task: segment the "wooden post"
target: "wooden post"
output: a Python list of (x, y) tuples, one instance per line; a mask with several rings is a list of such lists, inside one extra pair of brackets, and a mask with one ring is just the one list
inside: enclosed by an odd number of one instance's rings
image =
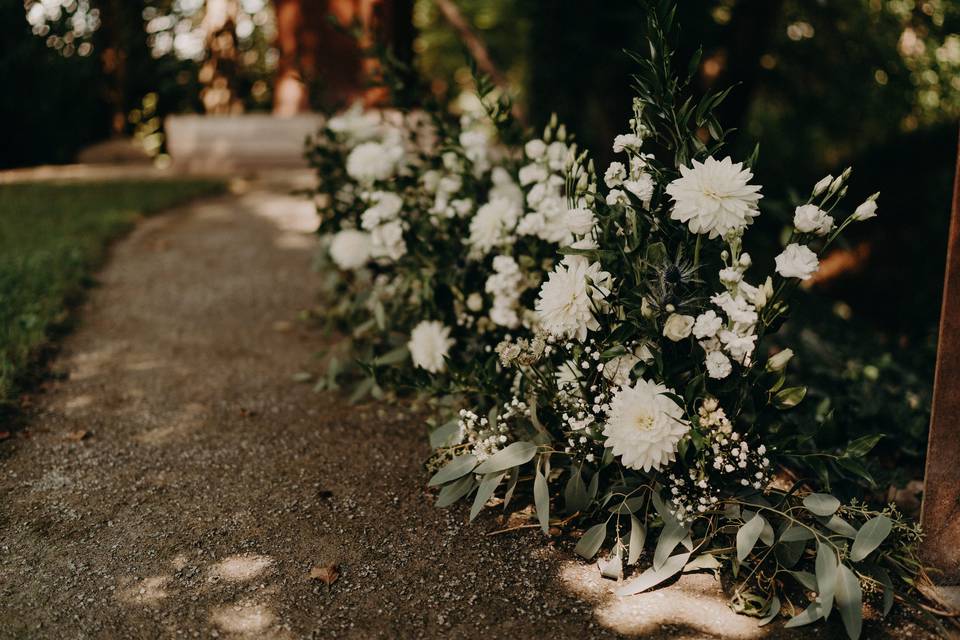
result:
[(954, 187), (937, 355), (930, 429), (926, 462), (925, 487), (921, 517), (925, 535), (923, 554), (925, 561), (943, 573), (934, 577), (938, 583), (946, 585), (960, 584), (960, 151), (958, 151), (958, 163)]

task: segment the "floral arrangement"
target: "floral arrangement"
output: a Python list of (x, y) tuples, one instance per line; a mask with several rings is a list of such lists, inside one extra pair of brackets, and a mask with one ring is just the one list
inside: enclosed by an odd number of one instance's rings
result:
[[(574, 550), (614, 580), (642, 561), (648, 568), (621, 583), (619, 594), (636, 594), (689, 570), (726, 571), (735, 581), (731, 605), (765, 624), (784, 613), (789, 628), (839, 615), (851, 639), (861, 634), (863, 600), (875, 596), (885, 616), (896, 598), (909, 600), (922, 569), (916, 554), (921, 531), (891, 507), (877, 511), (854, 499), (843, 505), (808, 457), (797, 453), (802, 442), (791, 410), (804, 400), (805, 387), (787, 384), (790, 349), (772, 352), (765, 341), (789, 316), (791, 293), (818, 270), (820, 254), (849, 226), (876, 216), (877, 194), (846, 214), (843, 202), (852, 171), (822, 178), (796, 206), (789, 238), (772, 265), (754, 265), (746, 246), (764, 194), (751, 169), (757, 154), (741, 163), (722, 153), (727, 134), (713, 114), (726, 92), (690, 98), (689, 83), (673, 67), (674, 12), (663, 5), (649, 11), (649, 56), (638, 57), (632, 120), (612, 146), (619, 158), (600, 174), (555, 120), (538, 136), (519, 136), (507, 102), (481, 83), (479, 110), (450, 123), (443, 113), (390, 114), (352, 110), (330, 120), (312, 152), (322, 178), (321, 233), (327, 237), (332, 290), (339, 296), (331, 315), (353, 338), (348, 347), (364, 375), (354, 394), (413, 391), (438, 415), (429, 438), (435, 452), (427, 464), (440, 507), (468, 499), (471, 520), (492, 501), (506, 508), (517, 494), (531, 495), (541, 531), (584, 530)], [(879, 438), (853, 440), (838, 457), (854, 468)], [(326, 386), (334, 386), (345, 371), (335, 358)]]

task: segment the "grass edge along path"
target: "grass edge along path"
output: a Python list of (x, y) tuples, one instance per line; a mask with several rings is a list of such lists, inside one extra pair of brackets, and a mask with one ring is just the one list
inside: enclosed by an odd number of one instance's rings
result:
[(43, 374), (43, 363), (58, 337), (68, 331), (75, 317), (74, 310), (94, 281), (93, 275), (106, 259), (111, 243), (132, 229), (140, 218), (184, 203), (195, 198), (222, 192), (226, 185), (222, 180), (172, 178), (110, 181), (31, 182), (0, 185), (0, 421), (0, 432), (7, 430), (4, 424), (19, 406), (18, 396)]

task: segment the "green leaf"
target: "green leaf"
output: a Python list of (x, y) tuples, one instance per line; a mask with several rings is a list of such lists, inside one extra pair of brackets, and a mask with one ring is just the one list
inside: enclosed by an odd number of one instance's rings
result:
[(754, 547), (762, 532), (767, 522), (758, 512), (738, 530), (736, 537), (737, 559), (741, 562), (747, 558)]
[(492, 473), (485, 475), (481, 481), (470, 512), (469, 520), (472, 521), (476, 517), (493, 494), (507, 472), (500, 472), (498, 473)]
[(815, 537), (814, 533), (805, 527), (801, 526), (791, 525), (781, 534), (780, 539), (781, 542), (793, 542), (809, 540)]
[(437, 449), (450, 446), (454, 443), (455, 436), (459, 433), (459, 420), (455, 418), (431, 431), (429, 437), (430, 445), (433, 449)]
[(812, 602), (804, 611), (790, 619), (784, 626), (784, 628), (793, 628), (807, 625), (813, 623), (821, 618), (820, 605), (816, 602)]
[(628, 596), (643, 592), (672, 577), (682, 570), (691, 556), (691, 552), (686, 552), (669, 557), (659, 569), (652, 567), (615, 591), (618, 596)]
[(853, 526), (839, 516), (835, 514), (827, 518), (820, 518), (819, 521), (827, 528), (834, 532), (849, 538), (855, 538), (857, 531)]
[(811, 493), (803, 499), (803, 505), (813, 514), (824, 517), (833, 515), (839, 509), (841, 502), (836, 498), (828, 494), (816, 493)]
[(855, 562), (862, 561), (882, 543), (892, 530), (892, 522), (888, 517), (881, 515), (869, 520), (863, 524), (857, 533), (850, 551), (850, 559)]
[(509, 471), (509, 477), (506, 491), (505, 491), (503, 507), (505, 511), (511, 500), (519, 480), (519, 467), (515, 467)]
[(536, 470), (534, 484), (534, 498), (536, 513), (544, 534), (548, 533), (549, 529), (549, 507), (550, 505), (548, 484), (538, 465)]
[(876, 567), (872, 570), (876, 578), (880, 581), (884, 588), (883, 599), (883, 605), (882, 616), (886, 617), (889, 613), (894, 603), (895, 590), (891, 579), (888, 572), (884, 569), (880, 567)]
[(537, 445), (529, 442), (514, 442), (487, 459), (477, 467), (476, 473), (481, 474), (491, 473), (505, 470), (511, 467), (519, 466), (531, 460), (537, 452)]
[(376, 358), (373, 362), (374, 366), (385, 366), (394, 365), (406, 360), (409, 354), (408, 348), (405, 346), (401, 346), (390, 351)]
[(804, 398), (807, 392), (806, 387), (799, 386), (786, 388), (781, 390), (774, 395), (773, 402), (774, 406), (780, 409), (787, 409), (797, 406)]
[(851, 640), (858, 640), (862, 627), (862, 593), (859, 579), (846, 565), (840, 564), (835, 597), (835, 602), (848, 635)]
[(444, 486), (439, 492), (436, 506), (441, 508), (446, 507), (454, 503), (466, 495), (473, 489), (476, 484), (472, 475), (468, 475), (450, 484)]
[(667, 521), (659, 536), (657, 545), (654, 554), (653, 565), (654, 569), (658, 569), (662, 568), (676, 547), (688, 534), (688, 528), (674, 519)]
[(884, 436), (884, 434), (872, 434), (861, 437), (849, 442), (844, 453), (844, 457), (857, 458), (862, 457), (871, 451), (875, 446)]
[(477, 463), (476, 456), (470, 454), (455, 457), (434, 475), (428, 482), (428, 486), (437, 486), (451, 481), (461, 477), (472, 471)]
[(779, 599), (776, 595), (772, 595), (769, 606), (768, 606), (766, 615), (758, 621), (758, 626), (761, 627), (766, 625), (773, 621), (780, 612), (781, 604)]
[(815, 575), (807, 571), (790, 571), (789, 573), (794, 577), (801, 586), (808, 591), (818, 591), (817, 581)]
[(838, 559), (835, 551), (828, 544), (818, 543), (815, 564), (817, 587), (822, 608), (822, 615), (824, 619), (828, 618), (832, 608), (838, 580)]
[(683, 568), (683, 572), (687, 573), (704, 569), (715, 570), (719, 569), (722, 565), (716, 558), (716, 557), (709, 553), (703, 553), (687, 563)]
[(581, 511), (587, 506), (590, 500), (579, 469), (571, 468), (571, 475), (566, 484), (564, 492), (564, 496), (566, 511), (571, 514)]
[(580, 539), (574, 550), (575, 553), (588, 560), (592, 559), (599, 550), (606, 537), (606, 522), (594, 525), (588, 529)]
[(628, 565), (634, 565), (638, 561), (643, 549), (646, 537), (646, 530), (643, 524), (637, 517), (631, 514), (631, 528), (629, 542)]

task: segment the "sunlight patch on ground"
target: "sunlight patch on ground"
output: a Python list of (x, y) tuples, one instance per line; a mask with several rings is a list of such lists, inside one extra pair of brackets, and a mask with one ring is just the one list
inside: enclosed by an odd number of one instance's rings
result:
[(146, 578), (140, 581), (133, 581), (130, 585), (120, 589), (117, 596), (121, 601), (130, 604), (145, 604), (150, 605), (158, 603), (169, 595), (165, 588), (171, 577), (163, 575)]
[(203, 405), (196, 403), (189, 403), (169, 419), (169, 423), (164, 425), (148, 429), (137, 435), (135, 440), (147, 444), (163, 444), (171, 441), (180, 436), (196, 430), (203, 425), (202, 417), (205, 410)]
[(719, 636), (733, 640), (752, 640), (767, 636), (766, 630), (757, 626), (757, 619), (735, 614), (727, 605), (727, 600), (713, 576), (706, 574), (688, 574), (669, 586), (626, 597), (617, 596), (612, 592), (620, 583), (602, 578), (595, 564), (587, 564), (577, 561), (570, 561), (561, 566), (560, 577), (565, 586), (578, 596), (595, 604), (595, 617), (601, 625), (620, 634), (638, 636), (662, 632), (665, 626), (682, 634), (676, 637), (686, 637), (685, 633), (691, 633), (690, 637)]
[(231, 556), (212, 566), (210, 570), (210, 578), (221, 579), (232, 582), (247, 581), (258, 577), (274, 564), (271, 557), (255, 554), (243, 554)]
[(249, 194), (245, 199), (245, 204), (250, 207), (254, 214), (269, 221), (276, 226), (279, 232), (273, 241), (276, 247), (282, 249), (310, 249), (316, 245), (316, 237), (314, 233), (318, 224), (318, 219), (315, 206), (311, 201), (301, 197), (292, 196), (280, 196), (263, 192)]
[(258, 604), (237, 604), (215, 607), (211, 613), (211, 621), (217, 626), (226, 632), (242, 634), (261, 634), (274, 622), (274, 616), (268, 607)]

